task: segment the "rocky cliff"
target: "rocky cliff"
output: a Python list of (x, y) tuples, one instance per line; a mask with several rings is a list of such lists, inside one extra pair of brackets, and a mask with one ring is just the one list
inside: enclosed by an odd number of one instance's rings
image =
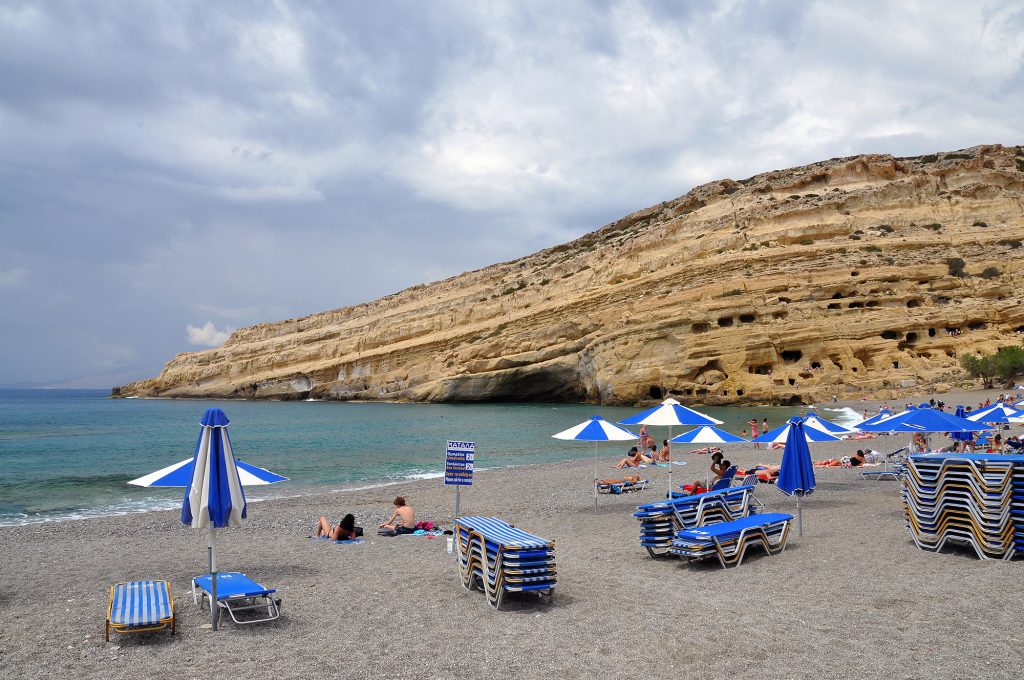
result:
[(672, 395), (685, 402), (719, 403), (754, 402), (792, 403), (871, 393), (883, 398), (958, 378), (957, 352), (987, 351), (1019, 341), (1024, 327), (1020, 259), (1024, 228), (1024, 148), (994, 145), (912, 158), (864, 155), (703, 185), (676, 199), (640, 211), (564, 245), (352, 307), (237, 330), (221, 348), (175, 356), (158, 377), (115, 388), (114, 395), (291, 399), (303, 398), (432, 401), (579, 401), (630, 403)]

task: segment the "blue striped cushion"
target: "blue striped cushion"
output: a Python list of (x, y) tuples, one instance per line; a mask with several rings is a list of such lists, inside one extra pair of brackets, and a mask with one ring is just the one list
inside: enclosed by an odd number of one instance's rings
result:
[(115, 625), (132, 627), (154, 625), (172, 616), (168, 587), (168, 582), (149, 580), (117, 584), (114, 589), (113, 603), (110, 614), (110, 622)]
[(465, 516), (457, 519), (457, 524), (480, 533), (485, 536), (488, 540), (506, 547), (529, 548), (543, 548), (548, 546), (552, 543), (547, 540), (510, 526), (506, 523), (495, 518), (472, 516)]

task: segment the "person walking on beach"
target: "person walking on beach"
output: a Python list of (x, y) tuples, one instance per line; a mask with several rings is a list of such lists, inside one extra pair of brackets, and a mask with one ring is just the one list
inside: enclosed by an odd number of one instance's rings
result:
[(414, 509), (406, 503), (406, 499), (401, 496), (397, 496), (394, 501), (395, 511), (386, 523), (380, 525), (380, 529), (393, 530), (397, 534), (409, 534), (415, 531), (416, 522)]
[[(749, 421), (751, 428), (751, 435), (752, 439), (756, 439), (758, 436), (758, 422), (756, 418)], [(755, 441), (754, 446), (755, 449), (760, 449), (760, 444)]]

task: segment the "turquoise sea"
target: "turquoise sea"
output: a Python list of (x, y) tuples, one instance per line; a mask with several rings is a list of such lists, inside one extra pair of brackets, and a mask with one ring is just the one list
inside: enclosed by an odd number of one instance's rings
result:
[[(199, 433), (199, 420), (208, 406), (222, 407), (231, 421), (229, 428), (236, 458), (290, 477), (290, 482), (247, 490), (248, 498), (292, 495), (385, 484), (404, 480), (442, 476), (446, 440), (475, 441), (477, 470), (592, 457), (594, 444), (557, 441), (550, 436), (598, 413), (613, 422), (636, 413), (638, 409), (564, 404), (486, 404), (460, 405), (317, 402), (276, 402), (110, 399), (106, 390), (0, 390), (0, 526), (181, 507), (182, 491), (128, 486), (127, 481), (192, 456)], [(725, 422), (724, 428), (739, 434), (750, 417), (767, 418), (774, 427), (796, 410), (764, 407), (738, 408), (707, 408), (701, 410)], [(599, 449), (609, 462), (629, 447), (610, 442)], [(653, 427), (652, 434), (660, 440), (668, 434)]]

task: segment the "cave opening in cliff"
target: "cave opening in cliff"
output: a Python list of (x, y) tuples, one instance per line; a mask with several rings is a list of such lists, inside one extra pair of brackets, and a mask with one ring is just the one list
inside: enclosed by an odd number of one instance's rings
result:
[(863, 302), (852, 302), (848, 304), (848, 309), (857, 309), (865, 307)]
[(865, 303), (865, 306), (869, 308), (875, 308), (880, 306), (879, 302), (875, 300), (872, 300)]
[(754, 374), (761, 375), (771, 375), (771, 365), (767, 364), (761, 364), (763, 365), (754, 366), (750, 367), (749, 372)]
[(940, 296), (935, 298), (935, 302), (938, 304), (943, 305), (949, 304), (951, 302), (951, 298), (944, 296)]
[(899, 369), (900, 367), (900, 363), (899, 361), (896, 361), (892, 362), (892, 368), (895, 369)]
[(702, 322), (698, 322), (691, 325), (691, 331), (696, 334), (704, 333), (709, 330), (709, 324)]
[(968, 330), (973, 331), (978, 330), (982, 330), (987, 328), (987, 323), (980, 321), (973, 321), (968, 324)]
[(791, 386), (795, 386), (796, 382), (796, 379), (794, 378), (788, 378), (788, 384)]
[(836, 310), (841, 309), (841, 305), (838, 303), (830, 303), (827, 305), (827, 309), (832, 310)]
[(800, 360), (802, 357), (802, 350), (784, 350), (779, 354), (783, 360), (788, 363), (793, 363)]
[(746, 313), (739, 316), (739, 321), (742, 323), (753, 323), (756, 319), (756, 314)]
[(832, 295), (831, 299), (842, 299), (845, 297), (843, 293), (838, 291)]
[(815, 361), (811, 363), (811, 369), (813, 370), (817, 370), (822, 368), (821, 362)]
[(663, 391), (660, 386), (652, 385), (649, 389), (649, 394), (650, 398), (659, 400), (663, 398)]
[(717, 321), (719, 327), (729, 327), (733, 326), (733, 319), (730, 315), (725, 317), (720, 317)]
[(881, 333), (881, 338), (888, 340), (896, 340), (901, 339), (902, 333), (892, 330), (887, 330)]
[(803, 404), (803, 401), (801, 397), (797, 395), (792, 395), (788, 400), (788, 406), (797, 406)]
[(909, 345), (917, 342), (919, 337), (916, 332), (908, 332), (906, 336), (906, 341)]
[(736, 396), (739, 397), (743, 397), (745, 393), (744, 390), (740, 389), (738, 389), (736, 393)]
[(785, 311), (776, 311), (772, 313), (772, 318), (778, 320), (786, 319), (789, 313)]
[(917, 299), (908, 299), (905, 305), (909, 308), (915, 308), (920, 307), (921, 301)]

